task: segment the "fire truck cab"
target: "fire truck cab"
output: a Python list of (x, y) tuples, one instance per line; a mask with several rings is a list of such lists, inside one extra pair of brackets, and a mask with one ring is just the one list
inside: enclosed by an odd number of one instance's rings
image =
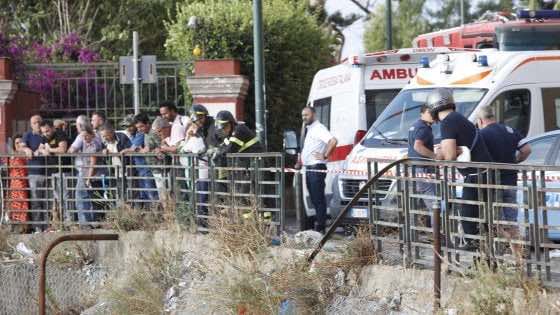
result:
[(486, 14), (480, 21), (453, 28), (420, 35), (413, 40), (413, 47), (459, 47), (484, 49), (485, 48), (496, 48), (502, 51), (524, 51), (555, 50), (560, 49), (560, 11), (548, 10), (541, 10), (533, 11), (521, 10), (515, 15), (504, 13)]

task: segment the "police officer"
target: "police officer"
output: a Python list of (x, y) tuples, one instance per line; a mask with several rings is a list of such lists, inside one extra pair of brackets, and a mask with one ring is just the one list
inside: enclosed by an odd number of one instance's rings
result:
[[(484, 140), (472, 122), (456, 111), (455, 102), (451, 90), (446, 88), (437, 88), (428, 95), (426, 104), (430, 109), (434, 121), (439, 123), (441, 130), (441, 144), (436, 150), (436, 159), (443, 160), (456, 160), (460, 152), (459, 147), (464, 146), (470, 150), (471, 154), (471, 161), (476, 162), (491, 162), (492, 160)], [(462, 204), (460, 212), (462, 217), (467, 219), (461, 222), (465, 234), (475, 235), (478, 234), (478, 224), (467, 218), (479, 218), (479, 209), (477, 205), (467, 204)], [(460, 168), (459, 172), (463, 175), (465, 183), (475, 184), (479, 183), (479, 173), (477, 168)], [(463, 200), (478, 201), (478, 189), (475, 187), (464, 187), (462, 188)], [(469, 240), (465, 243), (459, 245), (465, 249), (475, 249), (477, 246), (476, 242)], [(480, 182), (483, 182), (486, 174), (481, 174)]]
[(191, 106), (190, 116), (190, 120), (198, 126), (198, 133), (205, 141), (206, 148), (209, 149), (217, 147), (218, 143), (218, 140), (215, 133), (215, 121), (213, 117), (209, 115), (207, 108), (204, 106), (199, 104), (195, 104)]
[[(408, 158), (421, 158), (434, 159), (435, 157), (434, 148), (434, 137), (432, 131), (433, 118), (430, 112), (430, 108), (423, 104), (420, 110), (420, 118), (413, 124), (409, 130), (408, 143)], [(423, 195), (435, 195), (436, 189), (436, 185), (432, 183), (420, 181), (416, 183), (416, 192)], [(416, 174), (434, 173), (433, 167), (418, 166), (416, 169)], [(429, 198), (423, 198), (423, 202), (427, 209), (431, 211), (434, 200)], [(429, 219), (425, 226), (430, 226)]]
[[(520, 141), (524, 138), (519, 132), (508, 126), (496, 122), (493, 107), (487, 106), (477, 110), (476, 120), (477, 124), (480, 129), (480, 133), (488, 147), (491, 156), (494, 162), (513, 164), (519, 163), (523, 161), (530, 155), (531, 151), (530, 145), (527, 143), (520, 146)], [(500, 170), (500, 185), (517, 186), (517, 171), (513, 170)], [(508, 221), (517, 221), (517, 209), (507, 207), (502, 209), (501, 219)], [(503, 202), (508, 203), (516, 203), (516, 189), (503, 189)], [(508, 237), (516, 236), (516, 229), (505, 228), (502, 232)]]

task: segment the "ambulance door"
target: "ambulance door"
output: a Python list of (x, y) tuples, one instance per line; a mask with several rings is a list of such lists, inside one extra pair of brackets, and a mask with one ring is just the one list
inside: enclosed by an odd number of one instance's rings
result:
[(502, 91), (496, 96), (490, 104), (493, 108), (497, 121), (509, 126), (518, 131), (525, 136), (527, 136), (530, 128), (531, 115), (537, 114), (535, 113), (531, 113), (531, 106), (533, 94), (529, 88), (522, 88), (510, 87), (508, 90)]
[(542, 98), (542, 106), (544, 114), (544, 125), (545, 131), (549, 131), (553, 130), (560, 129), (560, 87), (541, 87), (540, 90)]

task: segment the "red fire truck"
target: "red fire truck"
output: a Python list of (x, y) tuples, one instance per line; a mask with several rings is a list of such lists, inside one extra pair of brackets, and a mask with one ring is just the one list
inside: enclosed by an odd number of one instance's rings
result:
[(540, 10), (534, 11), (520, 10), (516, 15), (502, 12), (498, 13), (489, 13), (482, 17), (480, 21), (453, 28), (420, 35), (413, 40), (413, 47), (458, 47), (483, 49), (484, 48), (497, 48), (503, 51), (552, 50), (560, 50), (560, 11), (548, 10)]

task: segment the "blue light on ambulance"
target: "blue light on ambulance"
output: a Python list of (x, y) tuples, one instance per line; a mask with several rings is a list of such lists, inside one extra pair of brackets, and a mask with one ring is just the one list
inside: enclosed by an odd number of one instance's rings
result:
[(478, 62), (480, 66), (487, 67), (488, 65), (488, 59), (486, 55), (480, 55), (478, 58)]
[(420, 58), (420, 64), (422, 68), (429, 68), (430, 66), (430, 62), (428, 57), (424, 56)]
[(519, 10), (517, 14), (518, 18), (523, 19), (560, 19), (560, 11), (554, 10)]

